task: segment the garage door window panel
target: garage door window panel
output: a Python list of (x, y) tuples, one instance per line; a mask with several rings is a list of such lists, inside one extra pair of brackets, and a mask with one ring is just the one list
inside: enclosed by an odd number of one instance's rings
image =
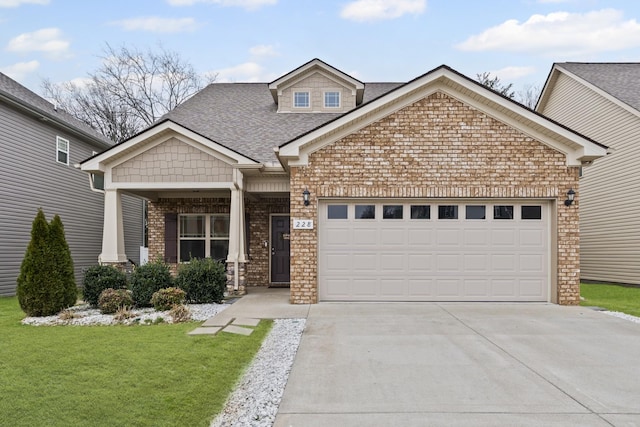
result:
[(401, 205), (383, 205), (383, 219), (403, 219), (403, 206)]
[(428, 205), (411, 205), (411, 219), (418, 219), (416, 220), (425, 219), (430, 219), (430, 206)]
[(355, 208), (355, 218), (358, 219), (375, 219), (375, 205), (356, 205)]
[(348, 219), (348, 206), (346, 205), (328, 205), (327, 210), (328, 208), (327, 217), (329, 219)]
[(456, 205), (442, 205), (438, 206), (438, 219), (458, 219), (458, 206)]
[(512, 220), (514, 212), (514, 207), (510, 205), (495, 205), (494, 208), (493, 218), (497, 220)]
[(533, 206), (529, 206), (523, 205), (521, 208), (521, 218), (524, 220), (542, 220), (542, 207), (539, 205)]
[(466, 209), (466, 220), (482, 220), (486, 219), (486, 207), (482, 205), (467, 205), (465, 211)]

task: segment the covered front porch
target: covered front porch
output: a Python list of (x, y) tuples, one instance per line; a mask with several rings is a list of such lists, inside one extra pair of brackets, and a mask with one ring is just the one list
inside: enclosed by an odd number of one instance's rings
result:
[[(120, 264), (128, 262), (124, 244), (125, 229), (122, 212), (122, 194), (129, 194), (145, 199), (148, 207), (147, 228), (149, 261), (161, 259), (176, 273), (180, 265), (193, 258), (210, 257), (225, 263), (227, 271), (227, 290), (229, 294), (244, 294), (246, 286), (289, 286), (289, 176), (280, 166), (263, 164), (240, 155), (171, 122), (167, 122), (86, 161), (80, 167), (92, 175), (92, 188), (105, 194), (102, 251), (98, 259), (101, 264)], [(102, 188), (97, 188), (97, 181), (103, 181)]]

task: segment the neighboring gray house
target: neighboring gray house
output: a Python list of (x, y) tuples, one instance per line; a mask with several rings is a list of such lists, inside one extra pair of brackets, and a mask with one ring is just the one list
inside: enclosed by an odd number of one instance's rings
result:
[[(96, 264), (101, 250), (103, 218), (104, 195), (90, 190), (87, 174), (74, 167), (83, 160), (112, 146), (112, 142), (5, 75), (0, 72), (0, 295), (15, 295), (16, 279), (29, 241), (32, 222), (39, 208), (43, 208), (48, 221), (56, 214), (61, 216), (74, 262), (77, 284), (81, 283), (83, 269)], [(126, 245), (128, 257), (136, 263), (139, 259), (139, 248), (142, 243), (142, 200), (129, 196), (123, 196), (123, 216), (127, 232)]]
[(587, 280), (634, 284), (640, 284), (640, 175), (638, 168), (640, 157), (640, 63), (554, 63), (537, 106), (537, 111), (552, 119), (610, 147), (610, 154), (583, 169), (577, 199), (580, 206), (580, 236), (581, 280)]

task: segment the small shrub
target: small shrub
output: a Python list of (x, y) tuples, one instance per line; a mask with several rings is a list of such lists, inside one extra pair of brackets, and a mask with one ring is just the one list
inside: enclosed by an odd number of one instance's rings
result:
[(96, 265), (88, 268), (85, 272), (83, 283), (83, 299), (93, 307), (97, 307), (99, 298), (102, 292), (107, 289), (125, 289), (127, 285), (125, 274), (112, 266), (106, 265)]
[(154, 293), (151, 299), (151, 302), (156, 310), (161, 311), (169, 310), (176, 305), (180, 305), (184, 303), (186, 294), (184, 290), (179, 288), (171, 287), (169, 288), (162, 289)]
[(121, 307), (116, 311), (114, 315), (114, 319), (118, 322), (124, 322), (125, 320), (133, 318), (135, 316), (133, 312), (131, 311), (130, 307), (124, 306), (122, 307)]
[(179, 323), (186, 322), (191, 320), (191, 313), (188, 307), (184, 305), (176, 305), (170, 310), (169, 315), (173, 318), (173, 323)]
[(172, 279), (168, 265), (160, 259), (157, 260), (138, 267), (135, 269), (131, 276), (130, 288), (133, 293), (133, 299), (136, 306), (141, 307), (148, 307), (152, 306), (151, 300), (154, 293), (162, 289), (172, 287)]
[(114, 289), (110, 288), (103, 291), (100, 295), (98, 302), (98, 307), (103, 314), (113, 314), (124, 308), (130, 308), (133, 304), (133, 300), (131, 291), (124, 289)]
[(59, 317), (62, 320), (70, 320), (81, 317), (73, 311), (67, 309), (60, 312)]
[(220, 303), (223, 298), (226, 285), (226, 276), (224, 264), (210, 258), (205, 259), (191, 259), (190, 264), (184, 264), (180, 266), (176, 280), (176, 286), (182, 289), (186, 292), (186, 298), (189, 303)]

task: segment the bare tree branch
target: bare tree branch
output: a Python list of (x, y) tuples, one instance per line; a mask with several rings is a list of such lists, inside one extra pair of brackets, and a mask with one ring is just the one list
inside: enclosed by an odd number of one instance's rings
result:
[(476, 74), (476, 80), (483, 85), (509, 98), (514, 99), (515, 93), (511, 90), (513, 85), (514, 84), (503, 85), (498, 77), (496, 76), (492, 78), (490, 72), (484, 72), (482, 73)]
[(88, 74), (88, 82), (82, 85), (69, 82), (55, 84), (48, 80), (44, 80), (42, 85), (45, 96), (53, 99), (64, 109), (77, 118), (116, 142), (120, 142), (129, 138), (153, 123), (197, 92), (205, 85), (215, 80), (215, 75), (200, 76), (191, 64), (187, 62), (176, 52), (169, 51), (160, 46), (157, 51), (150, 50), (144, 51), (124, 46), (115, 48), (106, 43), (101, 56), (102, 64), (97, 70)]

